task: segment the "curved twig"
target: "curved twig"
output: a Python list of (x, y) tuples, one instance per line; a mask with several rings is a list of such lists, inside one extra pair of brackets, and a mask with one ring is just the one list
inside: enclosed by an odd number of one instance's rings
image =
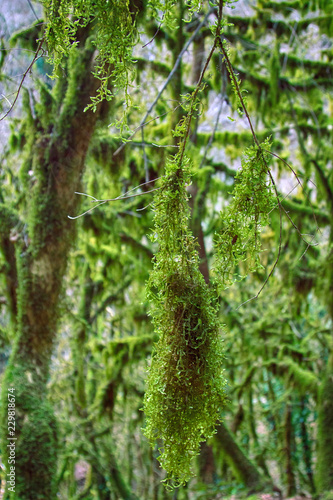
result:
[(164, 15), (164, 13), (161, 20), (161, 21), (154, 35), (150, 40), (149, 42), (148, 42), (144, 45), (141, 47), (143, 48), (147, 47), (155, 38), (159, 32), (163, 23)]

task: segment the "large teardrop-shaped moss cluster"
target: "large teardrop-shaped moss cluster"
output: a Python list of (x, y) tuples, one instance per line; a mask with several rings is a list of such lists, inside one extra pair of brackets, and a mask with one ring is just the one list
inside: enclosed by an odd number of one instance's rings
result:
[(198, 454), (200, 442), (212, 435), (224, 401), (223, 352), (216, 307), (210, 290), (199, 270), (198, 256), (195, 241), (188, 227), (188, 211), (186, 187), (189, 181), (188, 168), (186, 164), (181, 169), (176, 160), (169, 163), (163, 183), (155, 202), (156, 209), (154, 238), (159, 242), (159, 250), (156, 256), (154, 269), (149, 282), (148, 295), (153, 304), (152, 316), (159, 338), (154, 350), (149, 371), (148, 384), (144, 405), (147, 420), (145, 434), (153, 443), (158, 438), (162, 440), (159, 461), (175, 484), (183, 484), (191, 475), (191, 459)]

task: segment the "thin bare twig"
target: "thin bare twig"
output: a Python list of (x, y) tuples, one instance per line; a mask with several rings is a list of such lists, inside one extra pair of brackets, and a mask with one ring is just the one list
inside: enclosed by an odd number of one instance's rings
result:
[[(106, 201), (102, 201), (104, 202), (99, 203), (90, 209), (83, 213), (77, 216), (72, 216), (68, 215), (67, 217), (72, 220), (74, 220), (84, 216), (85, 215), (91, 212), (91, 211), (105, 203), (106, 203)], [(83, 194), (81, 193), (74, 193), (77, 194)]]
[(213, 142), (218, 126), (223, 107), (225, 96), (225, 89), (226, 85), (224, 79), (223, 81), (221, 91), (221, 100), (217, 115), (216, 121), (208, 142), (206, 147), (200, 164), (201, 169), (205, 161), (209, 150)]
[[(202, 87), (203, 79), (212, 57), (215, 51), (221, 36), (221, 24), (223, 9), (223, 0), (220, 0), (217, 16), (217, 30), (212, 48), (211, 49), (206, 60), (203, 68), (197, 83), (195, 90), (192, 95), (190, 109), (186, 117), (186, 129), (183, 140), (180, 145), (180, 152), (179, 157), (177, 160), (180, 166), (182, 163), (185, 152), (186, 145), (190, 130), (191, 122), (194, 112), (194, 106), (197, 96), (199, 92)], [(213, 12), (216, 9), (212, 9)]]
[(39, 19), (33, 6), (31, 2), (31, 0), (27, 0), (29, 4), (30, 8), (34, 15), (36, 19), (36, 20), (40, 20)]
[[(140, 193), (129, 195), (131, 196), (121, 196), (111, 199), (101, 200), (103, 201), (96, 200), (97, 204), (93, 207), (85, 212), (77, 216), (67, 216), (69, 219), (74, 220), (79, 218), (89, 213), (96, 208), (108, 202), (129, 199), (133, 197), (142, 196), (158, 190), (162, 188), (160, 187), (151, 190)], [(78, 194), (91, 197), (92, 196), (88, 195), (81, 193), (76, 192), (76, 194)]]
[(246, 106), (240, 89), (239, 84), (234, 71), (231, 63), (222, 41), (221, 37), (219, 37), (219, 44), (220, 48), (225, 60), (229, 73), (234, 85), (237, 94), (245, 114), (255, 143), (259, 150), (262, 154), (262, 159), (273, 186), (279, 209), (280, 228), (278, 253), (275, 261), (270, 272), (269, 273), (262, 286), (256, 295), (239, 305), (236, 310), (237, 310), (243, 305), (253, 300), (257, 299), (269, 280), (273, 273), (278, 263), (281, 254), (282, 246), (282, 206), (279, 197), (276, 184), (268, 166), (267, 162), (263, 154), (264, 149), (261, 146), (256, 135), (253, 125)]
[(141, 128), (158, 119), (163, 117), (172, 112), (176, 111), (181, 105), (181, 103), (179, 103), (176, 107), (168, 111), (149, 120), (143, 123), (143, 122), (138, 126), (127, 140), (113, 153), (113, 157), (119, 154), (124, 147), (125, 147), (127, 143), (131, 141), (131, 140)]
[(6, 100), (10, 107), (11, 106), (12, 106), (11, 102), (9, 101), (7, 97), (3, 94), (1, 94), (2, 98)]
[[(302, 183), (294, 169), (286, 161), (276, 154), (266, 149), (262, 148), (257, 138), (248, 112), (235, 74), (227, 53), (224, 47), (223, 42), (220, 37), (219, 41), (219, 45), (223, 55), (235, 88), (248, 122), (249, 124), (254, 141), (258, 148), (261, 152), (265, 151), (283, 162), (292, 172), (305, 193), (306, 197), (309, 202), (311, 207), (313, 208), (310, 200), (305, 191)], [(277, 187), (268, 166), (266, 160), (262, 154), (262, 158), (273, 186), (279, 209), (280, 226), (280, 230), (278, 254), (271, 270), (259, 291), (256, 295), (238, 306), (237, 309), (248, 302), (258, 298), (259, 295), (272, 275), (280, 258), (282, 246), (282, 210), (283, 210), (292, 224), (299, 234), (302, 240), (308, 245), (301, 257), (302, 258), (310, 246), (314, 246), (312, 242), (316, 235), (314, 235), (310, 243), (306, 241), (296, 225), (294, 223), (287, 212), (282, 205), (278, 195)], [(316, 226), (318, 232), (319, 228), (314, 211), (313, 214)]]
[[(309, 246), (317, 246), (318, 244), (319, 243), (313, 244), (312, 244), (305, 240), (302, 233), (300, 231), (295, 223), (294, 223), (289, 214), (283, 206), (282, 207), (282, 208), (287, 217), (291, 223), (293, 227), (294, 227), (304, 243), (305, 243)], [(314, 234), (311, 241), (315, 238), (315, 236)]]
[[(299, 184), (297, 184), (299, 183), (295, 184), (293, 188), (280, 200), (280, 203), (284, 200), (297, 188)], [(278, 202), (268, 213), (269, 216), (279, 205)]]
[(16, 96), (8, 111), (6, 112), (4, 116), (0, 118), (0, 121), (7, 117), (12, 110), (19, 96), (20, 91), (23, 85), (25, 79), (27, 75), (36, 61), (39, 56), (39, 52), (41, 51), (45, 36), (43, 36), (43, 37), (40, 41), (36, 51), (33, 59), (29, 66), (23, 75), (23, 76), (19, 85), (19, 87), (16, 93)]
[(224, 47), (221, 37), (220, 36), (218, 41), (220, 48), (226, 62), (227, 67), (237, 93), (239, 99), (245, 114), (250, 127), (251, 132), (254, 140), (257, 146), (261, 149), (260, 144), (255, 133), (253, 125), (245, 104), (239, 85), (239, 84), (234, 71), (228, 55)]
[(304, 256), (308, 250), (310, 246), (316, 246), (319, 244), (315, 243), (317, 244), (312, 244), (313, 239), (314, 241), (315, 235), (313, 235), (311, 240), (307, 245), (304, 251), (300, 257), (299, 260), (301, 260)]
[(152, 202), (149, 203), (149, 204), (144, 207), (137, 209), (136, 210), (137, 212), (145, 210), (150, 206), (152, 205)]

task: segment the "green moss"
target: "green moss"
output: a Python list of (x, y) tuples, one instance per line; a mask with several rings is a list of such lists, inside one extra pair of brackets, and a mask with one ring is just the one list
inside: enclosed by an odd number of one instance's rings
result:
[(280, 67), (279, 53), (280, 53), (280, 43), (276, 41), (274, 50), (271, 57), (270, 64), (270, 103), (273, 109), (275, 109), (278, 103), (279, 99), (279, 91), (278, 87), (281, 68)]
[(47, 130), (51, 127), (54, 122), (53, 110), (54, 108), (54, 99), (51, 91), (49, 87), (43, 82), (39, 80), (37, 85), (39, 89), (39, 99), (35, 106), (37, 115), (38, 115), (38, 119), (43, 130)]
[[(70, 51), (67, 63), (68, 78), (66, 84), (66, 91), (64, 92), (61, 109), (61, 114), (59, 120), (57, 120), (57, 126), (55, 130), (56, 135), (60, 137), (66, 137), (68, 128), (70, 127), (73, 118), (77, 112), (78, 108), (78, 103), (82, 95), (77, 91), (82, 89), (84, 82), (87, 78), (86, 72), (91, 70), (91, 60), (94, 49), (90, 40), (86, 41), (86, 46), (85, 50), (79, 50), (73, 47)], [(81, 103), (81, 107), (84, 108), (85, 102)]]
[(16, 497), (23, 500), (32, 498), (41, 500), (47, 498), (51, 500), (56, 497), (56, 473), (57, 435), (56, 422), (52, 410), (46, 402), (41, 401), (36, 409), (26, 414), (25, 421), (21, 429), (19, 441), (17, 443), (17, 453), (19, 457), (17, 469)]
[[(47, 498), (51, 500), (56, 499), (56, 494), (57, 434), (56, 424), (53, 411), (46, 399), (46, 392), (45, 379), (43, 380), (27, 357), (18, 364), (15, 354), (11, 359), (11, 364), (8, 368), (3, 382), (1, 419), (2, 435), (2, 441), (4, 453), (3, 462), (8, 466), (8, 457), (7, 402), (7, 388), (14, 388), (15, 400), (15, 438), (15, 453), (16, 457), (15, 468), (15, 494), (10, 494), (9, 498), (27, 500), (33, 498), (39, 500)], [(12, 364), (14, 359), (16, 364)]]
[(156, 336), (148, 335), (133, 336), (119, 340), (114, 340), (108, 343), (103, 353), (103, 357), (105, 368), (105, 381), (99, 388), (95, 400), (95, 404), (98, 408), (101, 415), (108, 414), (111, 419), (113, 416), (113, 411), (119, 386), (123, 381), (124, 370), (130, 365), (139, 361), (143, 358), (148, 356), (151, 352), (152, 343), (156, 340)]
[(94, 19), (96, 26), (91, 42), (98, 50), (96, 64), (93, 70), (95, 76), (100, 81), (100, 85), (95, 96), (91, 96), (91, 102), (88, 106), (96, 110), (97, 105), (104, 99), (110, 100), (113, 96), (109, 86), (112, 82), (114, 89), (124, 89), (126, 105), (130, 106), (130, 97), (127, 90), (133, 75), (132, 49), (136, 41), (137, 34), (134, 20), (136, 14), (142, 10), (139, 5), (131, 4), (126, 0), (110, 3), (106, 9), (104, 0), (79, 2), (69, 2), (65, 0), (44, 0), (44, 4), (48, 18), (46, 36), (50, 49), (51, 58), (55, 68), (54, 75), (56, 75), (66, 59), (76, 52), (76, 48), (80, 43), (80, 35)]
[(319, 381), (318, 377), (309, 370), (303, 368), (296, 363), (290, 359), (286, 359), (285, 361), (281, 361), (273, 359), (266, 362), (265, 361), (265, 365), (273, 371), (273, 373), (277, 373), (286, 377), (289, 384), (297, 389), (301, 395), (311, 393), (316, 400), (318, 396)]
[(90, 151), (97, 162), (110, 173), (114, 176), (116, 171), (117, 176), (121, 174), (120, 168), (123, 162), (118, 160), (120, 158), (114, 159), (113, 154), (119, 146), (119, 141), (117, 138), (113, 137), (108, 134), (98, 134), (93, 141)]
[(0, 237), (3, 236), (9, 236), (10, 230), (14, 227), (19, 223), (19, 219), (16, 210), (2, 203), (0, 203)]
[(27, 49), (35, 51), (38, 45), (37, 41), (40, 37), (41, 27), (44, 23), (43, 22), (43, 18), (35, 21), (32, 25), (27, 28), (14, 33), (10, 39), (10, 44), (12, 47), (18, 45)]

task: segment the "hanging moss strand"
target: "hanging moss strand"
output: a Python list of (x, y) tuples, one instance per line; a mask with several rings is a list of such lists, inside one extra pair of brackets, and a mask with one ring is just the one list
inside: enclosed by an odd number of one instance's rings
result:
[(144, 405), (147, 420), (145, 434), (154, 443), (159, 437), (163, 442), (159, 459), (173, 485), (182, 484), (188, 480), (191, 475), (191, 459), (198, 454), (200, 442), (212, 435), (224, 400), (223, 353), (216, 308), (213, 303), (211, 293), (200, 272), (196, 243), (188, 227), (189, 211), (187, 201), (186, 185), (189, 181), (188, 162), (185, 158), (184, 168), (179, 168), (176, 157), (174, 162), (170, 161), (162, 187), (156, 199), (155, 232), (154, 238), (159, 242), (159, 251), (155, 259), (154, 269), (148, 284), (148, 296), (153, 305), (152, 315), (155, 328), (159, 335), (159, 340), (155, 346), (149, 373), (147, 390)]

